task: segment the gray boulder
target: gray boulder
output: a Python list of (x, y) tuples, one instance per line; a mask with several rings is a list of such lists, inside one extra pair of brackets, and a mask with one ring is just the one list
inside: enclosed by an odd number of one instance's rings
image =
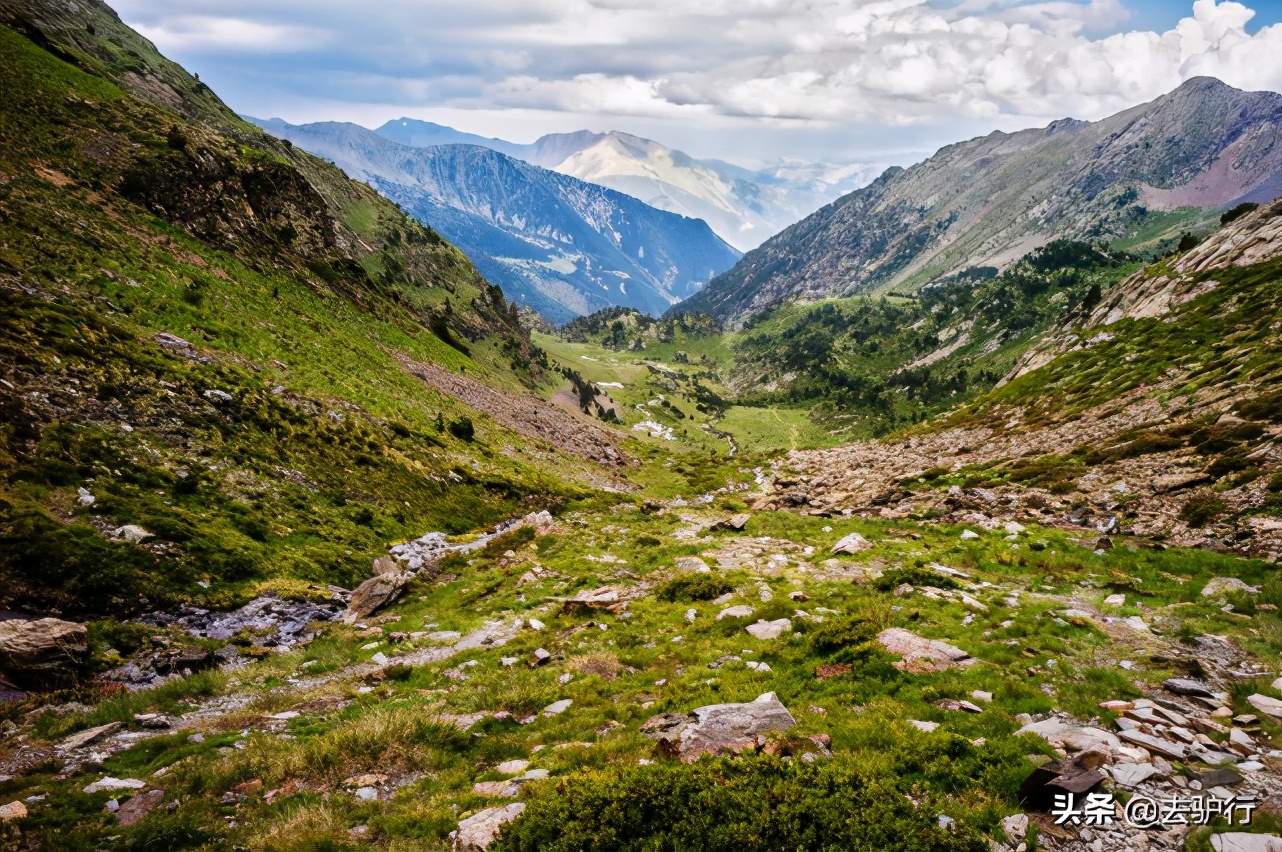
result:
[(0, 670), (22, 679), (39, 679), (66, 673), (85, 661), (88, 655), (87, 632), (84, 625), (54, 618), (44, 618), (36, 620), (14, 619), (0, 622)]
[(859, 533), (850, 533), (841, 539), (833, 545), (831, 552), (835, 554), (843, 553), (852, 555), (870, 549), (873, 545)]
[(642, 733), (673, 748), (684, 762), (692, 762), (704, 754), (735, 754), (758, 749), (764, 742), (758, 738), (767, 732), (787, 730), (796, 724), (795, 719), (771, 691), (760, 696), (752, 702), (711, 705), (697, 708), (684, 716), (677, 714), (666, 714), (654, 717), (642, 726)]
[(485, 809), (461, 821), (457, 829), (453, 834), (453, 852), (484, 852), (498, 836), (503, 826), (517, 818), (524, 811), (526, 804), (518, 802), (499, 807)]
[(887, 651), (900, 655), (903, 659), (894, 665), (902, 670), (915, 673), (932, 673), (955, 667), (965, 667), (973, 664), (977, 661), (968, 653), (943, 641), (926, 639), (901, 628), (890, 628), (881, 632), (877, 637), (879, 642)]

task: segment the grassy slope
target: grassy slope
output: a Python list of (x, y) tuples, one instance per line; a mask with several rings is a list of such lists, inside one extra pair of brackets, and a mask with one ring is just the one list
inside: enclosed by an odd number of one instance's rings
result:
[[(534, 381), (539, 362), (498, 291), (482, 281), (462, 255), (368, 190), (314, 159), (274, 145), (259, 133), (235, 137), (220, 124), (188, 122), (56, 57), (14, 31), (0, 27), (0, 342), (3, 352), (0, 511), (0, 605), (76, 613), (132, 610), (192, 595), (221, 601), (272, 575), (352, 584), (389, 541), (438, 528), (460, 532), (524, 510), (523, 496), (577, 490), (520, 458), (519, 440), (417, 382), (400, 368), (396, 354), (483, 374), (502, 386)], [(137, 523), (156, 535), (144, 546), (108, 541), (99, 530)], [(465, 445), (436, 425), (465, 415), (477, 420), (478, 441)], [(191, 359), (167, 352), (154, 341), (162, 330), (192, 341), (203, 357)], [(97, 498), (90, 508), (76, 502), (80, 486)], [(230, 394), (227, 404), (205, 398), (208, 389)], [(207, 594), (193, 584), (205, 577), (215, 584)]]

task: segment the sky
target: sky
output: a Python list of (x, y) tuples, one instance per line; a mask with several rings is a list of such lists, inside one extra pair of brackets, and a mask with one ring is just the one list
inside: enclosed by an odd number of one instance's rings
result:
[(1095, 120), (1162, 95), (1192, 76), (1210, 75), (1243, 89), (1282, 91), (1282, 0), (608, 0), (113, 0), (121, 17), (208, 84), (238, 113), (299, 123), (326, 120), (351, 121), (371, 128), (403, 115), (522, 143), (548, 132), (623, 130), (693, 154), (747, 164), (789, 160), (908, 164), (947, 144), (997, 130), (1012, 131), (1066, 117)]

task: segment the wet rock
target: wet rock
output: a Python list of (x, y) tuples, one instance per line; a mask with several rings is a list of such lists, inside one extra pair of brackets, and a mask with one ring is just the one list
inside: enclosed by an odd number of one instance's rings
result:
[(136, 794), (123, 803), (115, 814), (119, 824), (126, 827), (140, 821), (148, 814), (163, 803), (165, 795), (164, 790), (150, 790)]
[(54, 618), (44, 618), (36, 620), (12, 619), (0, 622), (0, 669), (17, 679), (32, 681), (43, 681), (72, 674), (75, 668), (84, 663), (88, 655), (87, 632), (84, 625)]
[(526, 804), (517, 802), (505, 806), (485, 809), (461, 821), (457, 829), (453, 834), (453, 852), (484, 852), (496, 838), (504, 825), (516, 819), (524, 811)]
[(888, 651), (903, 657), (894, 665), (902, 670), (917, 673), (929, 673), (942, 671), (954, 667), (965, 667), (976, 663), (975, 658), (958, 648), (942, 641), (925, 639), (901, 628), (890, 628), (881, 632), (876, 639)]
[(403, 572), (397, 572), (372, 577), (363, 582), (353, 591), (344, 619), (345, 623), (353, 623), (369, 615), (399, 598), (412, 576)]
[(754, 702), (711, 705), (698, 708), (685, 715), (666, 714), (652, 718), (642, 728), (642, 733), (667, 745), (686, 762), (692, 762), (703, 754), (735, 754), (759, 748), (764, 742), (762, 735), (768, 732), (788, 730), (796, 721), (772, 692), (761, 695)]
[(852, 555), (869, 549), (873, 547), (872, 543), (858, 533), (850, 533), (841, 539), (832, 546), (831, 551), (834, 554), (848, 554)]
[(769, 640), (777, 638), (786, 632), (790, 632), (792, 628), (792, 623), (787, 617), (773, 621), (760, 621), (745, 628), (748, 633), (760, 640)]

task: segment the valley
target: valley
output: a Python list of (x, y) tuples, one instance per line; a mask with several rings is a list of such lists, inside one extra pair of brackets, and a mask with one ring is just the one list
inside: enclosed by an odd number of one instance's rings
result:
[[(808, 263), (749, 293), (726, 277), (676, 308), (657, 284), (653, 302), (565, 312), (559, 328), (521, 308), (457, 231), (431, 226), (343, 147), (309, 153), (317, 126), (263, 129), (241, 119), (100, 3), (0, 2), (0, 705), (0, 848), (8, 849), (853, 850), (1269, 852), (1282, 840), (1282, 289), (1282, 203), (1239, 181), (1223, 204), (1139, 214), (1125, 202), (1096, 230), (1043, 223), (998, 248), (991, 218), (912, 257), (873, 287), (816, 278), (809, 249), (857, 246), (858, 238), (766, 243), (725, 274), (742, 283), (783, 254)], [(399, 142), (356, 128), (351, 139), (480, 210), (494, 187), (444, 179), (461, 160), (594, 200), (635, 225), (649, 215), (610, 190), (535, 173), (516, 156), (421, 127)], [(902, 178), (895, 172), (783, 233), (818, 232)], [(1133, 803), (1183, 801), (1186, 820), (1137, 825)], [(1074, 126), (973, 145), (1041, 146), (1097, 130)], [(1201, 82), (1162, 101), (1195, 126)], [(1211, 90), (1248, 118), (1273, 101)], [(1054, 803), (1068, 793), (1096, 808), (1089, 819)], [(939, 212), (897, 218), (896, 239)], [(1266, 151), (1247, 169), (1251, 182), (1273, 166)], [(1150, 189), (1179, 196), (1155, 171)], [(546, 139), (549, 159), (574, 141)], [(775, 298), (804, 279), (804, 298)]]

